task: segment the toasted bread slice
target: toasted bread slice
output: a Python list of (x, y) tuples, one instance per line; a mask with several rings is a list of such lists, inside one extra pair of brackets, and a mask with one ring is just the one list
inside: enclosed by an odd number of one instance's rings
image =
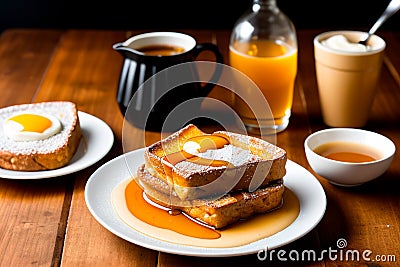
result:
[[(284, 176), (286, 172), (285, 165), (287, 160), (286, 151), (261, 139), (249, 136), (223, 131), (214, 132), (210, 135), (203, 132), (194, 125), (189, 125), (184, 128), (174, 133), (168, 137), (146, 148), (144, 157), (146, 169), (154, 176), (168, 182), (173, 188), (173, 189), (182, 200), (189, 199), (194, 199), (224, 192), (243, 190), (248, 191), (253, 191), (259, 187), (265, 186), (272, 181), (280, 179)], [(169, 155), (182, 151), (185, 144), (188, 140), (198, 136), (218, 136), (227, 140), (228, 144), (218, 149), (211, 149), (203, 153), (198, 157), (202, 158), (204, 157), (229, 163), (227, 165), (199, 164), (195, 161), (183, 160), (171, 165), (166, 166), (164, 158)]]
[[(6, 169), (22, 171), (30, 171), (47, 170), (59, 168), (69, 163), (78, 148), (82, 134), (76, 105), (68, 101), (55, 101), (53, 102), (47, 102), (16, 105), (0, 109), (0, 167)], [(61, 123), (62, 128), (60, 132), (43, 140), (33, 141), (15, 141), (4, 135), (3, 127), (3, 123), (8, 117), (25, 112), (32, 112), (40, 114), (50, 114), (56, 117)]]
[(145, 169), (144, 164), (138, 168), (137, 175), (137, 180), (151, 200), (162, 206), (182, 211), (191, 217), (215, 228), (219, 229), (236, 222), (241, 219), (246, 219), (253, 215), (260, 213), (264, 213), (280, 207), (282, 203), (284, 190), (283, 179), (275, 180), (264, 186), (259, 188), (253, 192), (239, 191), (226, 194), (219, 198), (214, 200), (204, 201), (197, 200), (189, 201), (180, 201), (176, 193), (169, 190), (169, 186), (165, 181), (153, 176)]

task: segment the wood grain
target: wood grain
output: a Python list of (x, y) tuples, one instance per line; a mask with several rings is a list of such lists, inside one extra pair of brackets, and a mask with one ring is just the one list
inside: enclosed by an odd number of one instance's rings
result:
[[(121, 154), (150, 144), (162, 138), (159, 132), (144, 132), (125, 124), (115, 98), (122, 60), (122, 56), (112, 49), (112, 45), (142, 31), (68, 30), (12, 29), (2, 33), (0, 37), (0, 107), (23, 103), (57, 100), (68, 100), (76, 102), (80, 110), (104, 120), (113, 130), (115, 142), (109, 154), (89, 168), (63, 177), (39, 180), (16, 180), (0, 179), (0, 266), (210, 266), (298, 266), (397, 266), (400, 259), (400, 200), (398, 190), (400, 186), (400, 154), (396, 152), (393, 162), (388, 171), (376, 180), (355, 188), (343, 188), (332, 185), (312, 171), (305, 157), (303, 143), (306, 137), (311, 133), (328, 127), (322, 123), (315, 73), (312, 39), (324, 29), (302, 30), (298, 32), (299, 48), (298, 72), (291, 118), (288, 129), (276, 136), (277, 145), (285, 149), (289, 159), (309, 170), (321, 183), (326, 193), (328, 204), (326, 212), (320, 223), (308, 234), (296, 241), (279, 248), (285, 252), (311, 250), (319, 252), (330, 249), (337, 249), (337, 242), (341, 237), (347, 241), (347, 250), (372, 250), (371, 258), (380, 255), (394, 255), (397, 262), (348, 261), (332, 260), (326, 254), (321, 260), (300, 262), (296, 261), (282, 262), (276, 259), (269, 261), (260, 261), (255, 255), (221, 258), (200, 258), (168, 254), (141, 247), (119, 238), (100, 225), (87, 209), (84, 195), (86, 183), (92, 173), (103, 164)], [(400, 75), (400, 32), (381, 32), (387, 44), (381, 79), (369, 121), (365, 128), (386, 135), (394, 141), (396, 147), (400, 147)], [(181, 30), (192, 35), (200, 42), (211, 42), (218, 45), (228, 65), (229, 31), (188, 30)], [(216, 87), (209, 96), (228, 103), (233, 99), (222, 87)], [(128, 142), (131, 136), (144, 136), (143, 142)], [(204, 53), (199, 60), (212, 60), (212, 55)], [(209, 125), (204, 130), (212, 130), (215, 126)]]

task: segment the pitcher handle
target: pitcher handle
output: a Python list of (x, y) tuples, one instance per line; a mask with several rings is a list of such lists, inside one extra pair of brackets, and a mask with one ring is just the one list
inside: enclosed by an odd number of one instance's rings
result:
[(215, 55), (215, 59), (216, 63), (220, 63), (221, 64), (216, 64), (216, 68), (210, 80), (203, 86), (201, 86), (201, 94), (204, 96), (208, 95), (215, 86), (222, 73), (223, 65), (223, 57), (221, 53), (218, 48), (218, 46), (212, 43), (202, 43), (196, 45), (196, 56), (198, 56), (201, 52), (206, 51), (210, 51)]

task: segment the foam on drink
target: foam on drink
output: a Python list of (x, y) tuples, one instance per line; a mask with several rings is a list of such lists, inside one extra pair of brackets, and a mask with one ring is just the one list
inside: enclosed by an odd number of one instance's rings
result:
[(324, 45), (332, 49), (348, 52), (365, 52), (370, 50), (371, 48), (368, 46), (363, 45), (358, 43), (351, 42), (343, 35), (335, 35), (321, 42)]

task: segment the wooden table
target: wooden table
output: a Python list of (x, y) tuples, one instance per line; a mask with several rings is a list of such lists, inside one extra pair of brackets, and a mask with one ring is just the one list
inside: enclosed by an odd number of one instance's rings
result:
[[(100, 161), (87, 169), (68, 175), (49, 179), (27, 180), (0, 179), (0, 266), (204, 266), (243, 266), (277, 264), (317, 266), (357, 265), (378, 266), (395, 266), (400, 264), (400, 152), (396, 153), (392, 164), (387, 172), (377, 180), (355, 188), (345, 188), (334, 186), (316, 174), (327, 195), (327, 211), (318, 226), (302, 238), (281, 248), (287, 252), (294, 250), (301, 252), (307, 250), (321, 251), (338, 248), (336, 243), (341, 237), (347, 241), (346, 249), (362, 251), (371, 250), (370, 260), (380, 256), (387, 261), (349, 261), (331, 260), (326, 253), (322, 260), (301, 262), (295, 261), (280, 262), (276, 257), (272, 262), (259, 260), (256, 255), (221, 258), (210, 258), (173, 255), (140, 247), (116, 236), (100, 225), (88, 210), (84, 197), (85, 184), (92, 173), (104, 163), (123, 153), (121, 142), (123, 119), (115, 99), (116, 90), (123, 58), (111, 46), (138, 32), (83, 30), (51, 30), (14, 29), (3, 32), (0, 38), (0, 107), (24, 103), (57, 100), (69, 100), (77, 103), (79, 110), (93, 115), (105, 121), (114, 130), (115, 142), (110, 152)], [(327, 127), (322, 122), (316, 84), (313, 54), (312, 38), (322, 30), (302, 30), (298, 32), (299, 46), (299, 66), (291, 120), (288, 129), (277, 135), (277, 144), (287, 151), (289, 159), (301, 165), (313, 173), (306, 160), (303, 148), (304, 139), (313, 132)], [(365, 128), (389, 136), (400, 149), (400, 55), (400, 32), (381, 32), (387, 43), (387, 49), (381, 79), (369, 123)], [(227, 63), (229, 31), (181, 30), (193, 35), (199, 42), (214, 42), (220, 47)], [(210, 96), (224, 98), (217, 88)], [(150, 134), (152, 142), (157, 140), (158, 134)]]

